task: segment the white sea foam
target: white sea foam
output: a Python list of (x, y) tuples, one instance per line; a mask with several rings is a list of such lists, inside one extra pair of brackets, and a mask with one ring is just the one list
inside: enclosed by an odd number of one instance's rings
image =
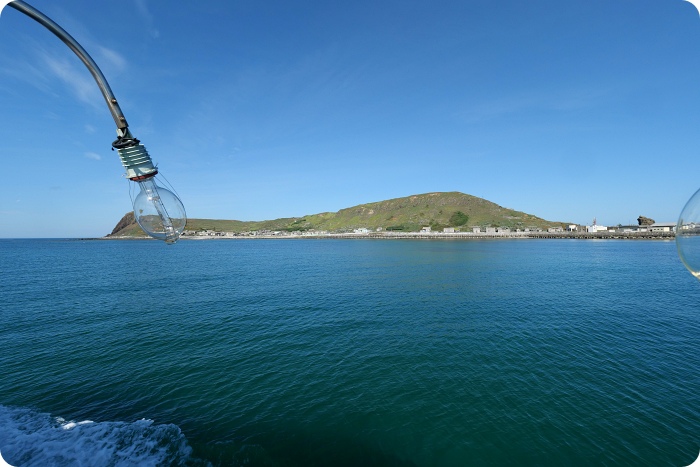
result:
[(175, 424), (159, 425), (145, 419), (129, 423), (119, 422), (68, 421), (24, 408), (7, 407), (0, 405), (0, 451), (5, 461), (13, 466), (61, 466), (66, 465), (89, 466), (133, 466), (184, 465), (190, 456), (191, 450), (184, 435)]

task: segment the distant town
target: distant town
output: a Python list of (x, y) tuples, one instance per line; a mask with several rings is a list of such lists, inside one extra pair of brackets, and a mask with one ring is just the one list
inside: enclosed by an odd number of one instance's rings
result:
[(554, 226), (546, 229), (536, 228), (515, 229), (504, 227), (485, 227), (477, 226), (462, 228), (447, 227), (437, 231), (426, 225), (418, 231), (412, 232), (386, 230), (382, 228), (373, 229), (361, 228), (345, 231), (306, 230), (302, 231), (278, 231), (264, 230), (245, 232), (232, 232), (209, 230), (194, 231), (186, 230), (182, 233), (183, 238), (199, 239), (214, 238), (434, 238), (583, 238), (645, 238), (662, 239), (675, 237), (676, 223), (660, 223), (652, 222), (635, 225), (628, 225), (606, 226), (600, 225), (594, 220), (591, 225), (570, 224), (566, 228), (561, 226)]

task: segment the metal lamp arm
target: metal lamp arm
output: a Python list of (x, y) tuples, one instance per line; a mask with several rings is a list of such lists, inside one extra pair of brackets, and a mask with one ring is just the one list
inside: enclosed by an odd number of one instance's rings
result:
[(7, 5), (23, 13), (44, 26), (65, 43), (80, 59), (86, 66), (92, 75), (101, 91), (113, 117), (121, 136), (127, 133), (128, 124), (108, 83), (102, 72), (94, 61), (81, 45), (68, 33), (51, 19), (30, 5), (23, 1), (19, 0), (14, 0)]
[(157, 186), (154, 179), (158, 171), (146, 149), (130, 132), (126, 120), (106, 79), (95, 62), (77, 41), (61, 27), (45, 15), (23, 1), (16, 0), (7, 4), (11, 7), (40, 23), (65, 43), (84, 63), (94, 78), (104, 97), (117, 127), (117, 140), (112, 143), (112, 148), (116, 149), (128, 178), (139, 185), (141, 192), (133, 202), (135, 219), (147, 235), (163, 240), (167, 243), (173, 243), (178, 240), (186, 225), (186, 216), (184, 207), (178, 197), (167, 189)]

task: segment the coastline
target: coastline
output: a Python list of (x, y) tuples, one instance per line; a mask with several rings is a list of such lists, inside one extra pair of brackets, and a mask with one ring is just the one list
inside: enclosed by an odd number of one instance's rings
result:
[[(484, 233), (462, 232), (453, 233), (435, 232), (401, 232), (341, 233), (249, 233), (233, 234), (229, 232), (212, 232), (206, 235), (182, 235), (180, 240), (225, 240), (248, 239), (415, 239), (438, 240), (473, 240), (496, 239), (576, 239), (580, 240), (601, 239), (630, 240), (675, 240), (675, 232), (624, 232), (602, 231), (600, 232), (532, 232)], [(98, 239), (105, 240), (150, 240), (150, 237), (106, 236)]]

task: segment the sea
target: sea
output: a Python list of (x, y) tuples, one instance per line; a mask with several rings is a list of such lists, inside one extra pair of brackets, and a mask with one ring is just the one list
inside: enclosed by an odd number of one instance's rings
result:
[(172, 246), (156, 241), (21, 239), (0, 241), (0, 455), (13, 466), (686, 466), (695, 461), (700, 451), (700, 283), (682, 267), (673, 241), (545, 239), (469, 240), (340, 239), (232, 239), (180, 242)]

